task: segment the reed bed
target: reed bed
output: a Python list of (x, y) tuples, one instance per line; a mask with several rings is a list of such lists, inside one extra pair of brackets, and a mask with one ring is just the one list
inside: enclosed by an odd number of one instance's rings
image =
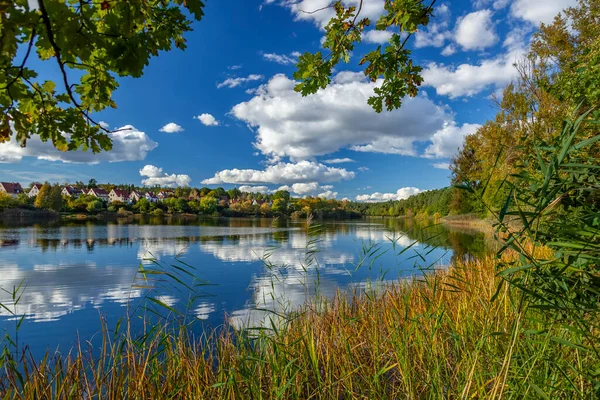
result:
[(284, 322), (273, 322), (269, 329), (241, 331), (226, 327), (199, 338), (193, 337), (185, 323), (166, 323), (145, 327), (143, 334), (134, 337), (128, 325), (122, 328), (123, 334), (104, 330), (101, 348), (83, 343), (66, 356), (49, 356), (34, 361), (25, 348), (16, 359), (5, 352), (0, 388), (1, 398), (44, 399), (74, 399), (91, 398), (114, 399), (327, 399), (590, 398), (594, 396), (594, 384), (579, 371), (598, 361), (582, 341), (577, 348), (557, 344), (561, 337), (573, 341), (574, 332), (540, 332), (519, 304), (519, 297), (507, 285), (500, 287), (495, 267), (497, 260), (490, 256), (475, 260), (458, 262), (449, 269), (428, 274), (421, 278), (353, 293), (339, 293), (333, 300), (322, 300), (289, 314)]

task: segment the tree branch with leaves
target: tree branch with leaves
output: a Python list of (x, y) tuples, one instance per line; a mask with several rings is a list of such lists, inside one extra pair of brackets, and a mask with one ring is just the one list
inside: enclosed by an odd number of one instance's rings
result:
[[(133, 0), (129, 1), (109, 0), (40, 0), (33, 2), (25, 0), (0, 1), (0, 143), (14, 139), (24, 147), (28, 139), (37, 134), (42, 141), (51, 141), (56, 148), (63, 151), (81, 149), (96, 152), (111, 150), (112, 144), (108, 129), (103, 128), (92, 115), (109, 107), (117, 108), (112, 96), (118, 86), (117, 77), (140, 77), (150, 58), (175, 47), (183, 50), (187, 47), (183, 35), (191, 29), (192, 22), (202, 20), (204, 3), (200, 0)], [(59, 84), (42, 76), (39, 71), (30, 66), (33, 50), (41, 62), (55, 60), (61, 77)]]
[[(375, 29), (379, 31), (395, 30), (386, 46), (379, 46), (362, 57), (359, 64), (366, 65), (364, 73), (373, 83), (381, 79), (381, 84), (374, 89), (374, 94), (367, 102), (379, 113), (385, 108), (390, 111), (401, 107), (403, 98), (407, 96), (415, 97), (423, 80), (420, 74), (422, 68), (414, 63), (410, 51), (406, 46), (409, 39), (420, 27), (428, 24), (436, 0), (427, 3), (423, 0), (386, 0), (384, 8), (385, 12), (377, 21)], [(320, 51), (315, 53), (306, 53), (300, 56), (294, 78), (300, 81), (294, 89), (304, 96), (316, 93), (319, 89), (323, 89), (330, 83), (333, 70), (340, 61), (348, 63), (356, 43), (360, 43), (365, 30), (372, 22), (367, 18), (359, 19), (363, 4), (361, 0), (358, 6), (345, 6), (340, 0), (333, 4), (335, 15), (326, 26), (323, 47), (329, 51), (325, 57)]]

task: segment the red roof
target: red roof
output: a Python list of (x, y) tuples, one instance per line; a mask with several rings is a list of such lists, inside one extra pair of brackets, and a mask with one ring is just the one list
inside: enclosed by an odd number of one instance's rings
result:
[(71, 186), (67, 186), (63, 188), (63, 190), (66, 189), (69, 194), (73, 194), (82, 193), (82, 190), (78, 188)]
[(122, 197), (129, 197), (129, 192), (125, 190), (117, 189), (113, 189), (114, 192), (117, 196)]
[(18, 194), (23, 193), (23, 190), (20, 184), (18, 183), (0, 182), (0, 186), (3, 187), (5, 192), (9, 194)]
[(101, 196), (103, 195), (107, 196), (108, 195), (106, 191), (104, 189), (98, 188), (93, 188), (87, 193), (93, 193), (97, 195), (97, 196)]

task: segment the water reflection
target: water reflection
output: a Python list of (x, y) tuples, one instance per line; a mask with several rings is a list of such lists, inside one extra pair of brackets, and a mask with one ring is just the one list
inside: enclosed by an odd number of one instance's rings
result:
[(14, 263), (0, 265), (0, 287), (10, 291), (24, 282), (21, 299), (13, 310), (11, 293), (0, 291), (0, 302), (10, 308), (18, 315), (23, 315), (36, 322), (43, 322), (56, 321), (63, 316), (86, 307), (97, 307), (107, 301), (113, 303), (126, 304), (129, 299), (139, 297), (142, 292), (131, 288), (134, 276), (135, 270), (122, 268), (117, 266), (107, 266), (99, 267), (92, 260), (84, 263), (70, 264), (34, 264), (30, 269)]
[[(27, 285), (16, 311), (30, 321), (50, 323), (57, 335), (70, 336), (78, 329), (82, 336), (96, 330), (97, 308), (109, 317), (118, 318), (124, 315), (123, 305), (146, 295), (146, 289), (131, 289), (140, 264), (147, 265), (157, 260), (168, 266), (177, 258), (194, 267), (197, 279), (211, 283), (209, 297), (201, 297), (189, 306), (180, 291), (162, 287), (155, 295), (160, 302), (177, 309), (188, 307), (191, 314), (213, 326), (219, 325), (227, 314), (235, 326), (259, 326), (265, 323), (265, 317), (294, 309), (318, 295), (331, 297), (338, 288), (361, 287), (382, 278), (393, 280), (419, 273), (414, 267), (415, 262), (447, 264), (455, 257), (477, 254), (485, 250), (485, 240), (482, 234), (465, 231), (450, 231), (442, 225), (429, 222), (416, 223), (412, 220), (384, 219), (361, 221), (336, 221), (323, 224), (316, 245), (309, 239), (305, 222), (264, 219), (218, 219), (171, 221), (149, 219), (106, 223), (74, 222), (0, 228), (0, 287), (9, 290), (23, 282)], [(314, 246), (318, 249), (314, 260), (307, 262), (307, 248)], [(10, 305), (10, 294), (1, 292), (0, 302)], [(7, 315), (4, 311), (0, 316), (0, 328), (7, 323)], [(371, 259), (365, 260), (364, 248), (372, 250)], [(400, 250), (412, 245), (410, 250), (398, 257)], [(31, 329), (29, 340), (36, 340), (35, 332)], [(425, 256), (422, 260), (416, 257), (417, 253)]]
[[(275, 243), (271, 239), (270, 235), (259, 235), (237, 236), (204, 242), (200, 246), (200, 251), (211, 254), (218, 259), (227, 262), (243, 262), (262, 261), (281, 266), (304, 269), (308, 267), (305, 262), (309, 238), (303, 234), (295, 234), (287, 241)], [(354, 255), (338, 247), (334, 247), (335, 235), (325, 232), (319, 239), (317, 245), (319, 249), (318, 260), (321, 264), (346, 264), (354, 262)]]
[[(251, 284), (251, 298), (244, 308), (233, 311), (230, 321), (236, 328), (249, 327), (270, 327), (272, 322), (276, 322), (281, 315), (294, 310), (320, 296), (331, 298), (340, 286), (332, 279), (327, 277), (326, 273), (319, 275), (306, 271), (294, 269), (288, 269), (284, 270), (278, 269), (262, 276), (254, 278)], [(351, 275), (348, 271), (335, 270), (339, 273)]]

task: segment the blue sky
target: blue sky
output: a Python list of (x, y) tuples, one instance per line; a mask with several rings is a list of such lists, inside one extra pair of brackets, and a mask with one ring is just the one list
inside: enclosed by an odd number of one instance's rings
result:
[[(322, 8), (330, 0), (303, 0), (207, 1), (204, 19), (186, 36), (189, 49), (161, 54), (152, 60), (140, 79), (122, 79), (114, 97), (119, 108), (104, 111), (95, 117), (113, 128), (129, 127), (114, 136), (114, 151), (103, 154), (57, 152), (45, 143), (31, 141), (25, 150), (13, 143), (0, 144), (0, 180), (27, 182), (48, 180), (59, 182), (94, 179), (100, 182), (231, 187), (260, 191), (286, 188), (298, 196), (315, 195), (366, 201), (402, 198), (420, 191), (449, 185), (448, 161), (467, 135), (496, 113), (491, 97), (517, 76), (512, 64), (523, 57), (532, 32), (540, 22), (550, 22), (555, 14), (575, 0), (469, 0), (438, 2), (432, 23), (408, 42), (415, 59), (423, 68), (424, 85), (418, 98), (406, 99), (401, 110), (376, 114), (365, 103), (375, 84), (365, 81), (358, 64), (361, 54), (385, 42), (390, 33), (368, 32), (349, 63), (339, 65), (331, 86), (315, 95), (303, 98), (293, 92), (292, 74), (297, 53), (319, 51), (324, 25), (330, 17), (329, 9), (312, 15), (303, 12)], [(374, 20), (382, 11), (383, 0), (364, 0), (363, 15)], [(33, 65), (51, 78), (56, 73), (46, 62)]]

